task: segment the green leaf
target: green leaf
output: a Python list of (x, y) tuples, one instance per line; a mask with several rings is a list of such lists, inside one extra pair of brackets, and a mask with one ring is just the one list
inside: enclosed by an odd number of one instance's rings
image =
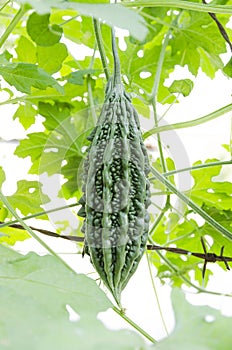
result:
[[(221, 170), (221, 166), (216, 166), (214, 167), (210, 167), (206, 169), (200, 169), (192, 171), (191, 173), (194, 179), (194, 185), (191, 190), (189, 194), (191, 199), (199, 205), (201, 206), (204, 204), (208, 206), (212, 206), (222, 210), (227, 210), (232, 208), (232, 203), (231, 199), (232, 191), (232, 183), (227, 181), (221, 182), (214, 180), (214, 177), (218, 176)], [(210, 160), (210, 159), (205, 162), (208, 163), (214, 161), (219, 161), (216, 159)], [(198, 162), (194, 163), (195, 165), (202, 164), (199, 160)]]
[(15, 209), (19, 209), (23, 215), (25, 215), (37, 213), (40, 208), (41, 205), (46, 203), (49, 201), (49, 197), (43, 194), (40, 183), (36, 181), (31, 181), (21, 180), (17, 182), (17, 191), (12, 195), (8, 197), (7, 198), (10, 203), (14, 208)]
[[(97, 285), (95, 281), (82, 274), (76, 274), (70, 271), (53, 256), (45, 256), (41, 257), (33, 253), (23, 255), (0, 245), (0, 274), (1, 286), (0, 290), (1, 308), (0, 318), (1, 330), (1, 337), (0, 341), (1, 347), (11, 350), (28, 350), (33, 348), (42, 349), (72, 350), (78, 348), (85, 350), (92, 350), (98, 348), (102, 350), (111, 350), (146, 349), (143, 339), (135, 333), (127, 330), (113, 331), (106, 328), (97, 318), (98, 312), (103, 312), (113, 306)], [(77, 320), (70, 322), (69, 317), (68, 307), (77, 312)]]
[(6, 65), (0, 65), (0, 73), (3, 77), (9, 84), (14, 86), (18, 91), (25, 93), (30, 94), (32, 86), (39, 89), (44, 90), (48, 87), (54, 87), (58, 91), (62, 92), (63, 90), (61, 86), (57, 83), (55, 79), (50, 76), (47, 72), (33, 64), (27, 63), (10, 63)]
[(48, 137), (45, 133), (39, 132), (37, 133), (32, 133), (28, 135), (28, 137), (20, 141), (20, 143), (17, 147), (14, 153), (16, 155), (21, 158), (25, 158), (29, 156), (30, 157), (32, 162), (32, 166), (29, 173), (34, 174), (38, 174), (38, 168), (40, 160), (41, 155), (43, 151)]
[[(224, 255), (230, 255), (230, 253), (232, 249), (232, 242), (227, 237), (216, 234), (218, 233), (207, 223), (206, 223), (200, 228), (200, 232), (204, 235), (207, 235), (212, 237), (213, 239), (213, 243), (211, 247), (211, 251), (216, 253), (216, 254), (220, 255), (220, 251), (222, 246), (226, 247), (225, 248), (225, 252)], [(210, 216), (228, 230), (232, 233), (232, 210), (220, 210), (214, 206), (210, 207), (204, 205), (203, 208)], [(220, 264), (224, 267), (226, 265), (222, 264)]]
[(32, 41), (31, 41), (27, 38), (25, 36), (21, 36), (18, 42), (16, 49), (15, 49), (17, 53), (18, 58), (18, 62), (19, 61), (26, 63), (36, 63), (36, 48)]
[(50, 14), (40, 15), (35, 12), (33, 12), (29, 17), (27, 23), (27, 31), (32, 40), (38, 45), (43, 46), (52, 46), (59, 42), (60, 39), (62, 35), (62, 28), (57, 25), (53, 25), (51, 26), (50, 27), (49, 22)]
[(231, 337), (230, 333), (231, 325), (231, 318), (222, 316), (220, 312), (207, 306), (194, 306), (186, 302), (184, 295), (181, 291), (175, 289), (172, 293), (172, 303), (175, 315), (176, 325), (170, 336), (163, 340), (158, 344), (154, 346), (154, 350), (197, 350), (231, 350)]
[(14, 115), (13, 118), (14, 119), (18, 118), (20, 123), (22, 124), (25, 129), (28, 129), (31, 125), (35, 123), (35, 118), (37, 114), (37, 112), (30, 103), (26, 103), (20, 105)]
[(4, 52), (0, 54), (0, 64), (5, 64), (9, 63), (10, 59), (13, 57), (8, 51), (4, 51)]
[(46, 118), (44, 124), (45, 128), (48, 130), (53, 130), (59, 126), (64, 121), (69, 118), (70, 118), (71, 108), (72, 106), (67, 103), (62, 103), (57, 102), (54, 104), (47, 103), (43, 102), (39, 102), (38, 106), (39, 110), (38, 109), (39, 114)]
[(19, 241), (23, 241), (31, 237), (27, 232), (27, 231), (20, 229), (9, 227), (3, 227), (5, 228), (0, 228), (0, 243), (5, 243), (9, 245), (13, 245), (17, 242)]
[(2, 185), (6, 178), (5, 177), (5, 173), (2, 167), (0, 165), (0, 189)]
[(0, 221), (2, 221), (2, 222), (7, 218), (8, 212), (8, 211), (5, 207), (1, 206), (0, 207)]
[[(226, 47), (225, 42), (219, 32), (217, 27), (208, 14), (204, 13), (189, 11), (182, 11), (181, 15), (174, 31), (173, 32), (173, 36), (170, 42), (172, 49), (172, 53), (179, 56), (179, 61), (183, 67), (186, 63), (189, 69), (192, 74), (196, 75), (200, 66), (210, 77), (214, 76), (214, 72), (224, 66), (219, 56), (219, 55), (226, 52)], [(210, 61), (210, 65), (208, 68), (207, 65)]]
[(225, 66), (223, 70), (223, 71), (227, 76), (231, 78), (232, 76), (232, 57), (227, 64)]
[(86, 69), (82, 70), (79, 70), (75, 72), (74, 72), (69, 75), (63, 78), (66, 79), (67, 79), (69, 83), (71, 83), (75, 85), (83, 85), (84, 83), (84, 77), (89, 74), (93, 74), (97, 71), (94, 69)]
[(180, 79), (182, 80), (177, 80), (173, 81), (173, 82), (169, 88), (169, 91), (173, 93), (180, 93), (184, 96), (186, 97), (187, 96), (191, 93), (192, 90), (194, 85), (192, 81), (189, 79)]
[(42, 68), (49, 73), (52, 74), (60, 70), (63, 62), (68, 55), (68, 52), (66, 47), (65, 44), (59, 43), (56, 44), (52, 46), (46, 47), (39, 46), (37, 49), (37, 54), (38, 64), (40, 68)]
[[(40, 15), (34, 13), (29, 26), (29, 34), (37, 44), (47, 46), (55, 44), (50, 44), (51, 33), (53, 30), (49, 30), (48, 23), (49, 15), (41, 15), (50, 12), (52, 7), (63, 9), (71, 9), (75, 10), (82, 15), (89, 16), (97, 18), (111, 26), (117, 26), (117, 27), (129, 30), (130, 34), (138, 40), (142, 40), (146, 37), (147, 31), (144, 19), (134, 11), (126, 8), (120, 5), (110, 4), (94, 4), (71, 2), (56, 1), (52, 0), (47, 0), (46, 3), (40, 1), (28, 0), (21, 0), (18, 2), (30, 4)], [(55, 26), (54, 31), (58, 39), (59, 33), (57, 26)], [(43, 31), (47, 40), (42, 38)], [(40, 16), (42, 20), (38, 20)], [(56, 39), (52, 37), (54, 41)]]

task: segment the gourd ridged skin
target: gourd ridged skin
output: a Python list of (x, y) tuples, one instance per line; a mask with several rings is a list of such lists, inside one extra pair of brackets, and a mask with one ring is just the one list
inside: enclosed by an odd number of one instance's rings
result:
[(147, 209), (150, 203), (150, 195), (148, 175), (149, 167), (147, 152), (142, 140), (138, 116), (121, 83), (113, 87), (109, 87), (103, 107), (96, 127), (88, 138), (91, 142), (84, 165), (84, 176), (83, 195), (80, 201), (82, 206), (78, 214), (86, 218), (82, 230), (85, 234), (84, 252), (90, 255), (91, 261), (101, 278), (112, 294), (119, 305), (121, 293), (136, 269), (146, 247), (149, 224), (149, 215)]

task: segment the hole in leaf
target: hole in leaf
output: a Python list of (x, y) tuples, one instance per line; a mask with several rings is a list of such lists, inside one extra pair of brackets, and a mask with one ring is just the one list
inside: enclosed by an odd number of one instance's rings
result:
[(211, 315), (207, 315), (205, 316), (205, 320), (207, 323), (211, 323), (215, 321), (215, 316)]
[(69, 320), (72, 322), (76, 322), (80, 320), (80, 315), (74, 310), (73, 309), (70, 305), (67, 304), (66, 306), (66, 310), (68, 311), (69, 316)]
[(29, 193), (31, 193), (31, 194), (35, 192), (37, 190), (34, 188), (29, 188)]
[(144, 56), (144, 51), (143, 50), (139, 50), (137, 53), (137, 55), (140, 59), (141, 58)]
[(151, 76), (151, 73), (149, 72), (144, 71), (146, 72), (141, 72), (140, 74), (140, 78), (145, 79)]
[(71, 16), (65, 15), (67, 16), (62, 16), (62, 19), (65, 21), (67, 21), (71, 19), (73, 17)]
[(48, 149), (44, 149), (44, 153), (50, 153), (51, 152), (58, 153), (58, 148), (46, 148)]

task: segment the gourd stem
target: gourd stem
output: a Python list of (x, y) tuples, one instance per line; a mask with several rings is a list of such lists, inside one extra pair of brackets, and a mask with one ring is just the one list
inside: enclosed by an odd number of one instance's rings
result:
[(107, 82), (108, 81), (110, 77), (110, 74), (108, 68), (106, 56), (104, 48), (104, 45), (101, 33), (100, 24), (98, 20), (94, 18), (93, 20), (93, 24), (95, 36), (102, 63), (104, 72), (106, 77)]
[(112, 28), (111, 32), (112, 36), (112, 49), (114, 60), (114, 85), (121, 84), (121, 76), (120, 61), (117, 48), (115, 34), (115, 29)]
[[(115, 30), (113, 27), (111, 31), (112, 41), (112, 49), (114, 61), (114, 86), (118, 84), (121, 84), (121, 74), (120, 61), (118, 53), (117, 45), (116, 43)], [(117, 4), (117, 0), (115, 0), (114, 3)]]
[(12, 21), (11, 21), (9, 25), (6, 29), (5, 31), (0, 38), (0, 48), (1, 48), (7, 39), (19, 22), (24, 15), (27, 11), (29, 9), (28, 6), (21, 6), (19, 10), (16, 14)]

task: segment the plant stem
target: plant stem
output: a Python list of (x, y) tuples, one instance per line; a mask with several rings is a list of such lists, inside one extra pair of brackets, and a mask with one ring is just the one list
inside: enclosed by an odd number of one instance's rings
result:
[[(155, 76), (152, 90), (149, 101), (152, 105), (154, 116), (155, 126), (157, 129), (158, 125), (158, 119), (157, 110), (156, 108), (158, 91), (160, 83), (161, 75), (165, 57), (166, 49), (169, 41), (169, 37), (171, 32), (171, 29), (169, 29), (166, 34), (162, 45), (158, 61), (157, 68)], [(166, 172), (166, 164), (163, 152), (162, 144), (160, 135), (161, 134), (157, 133), (158, 148), (159, 150), (160, 158), (163, 171), (164, 172)], [(167, 197), (168, 202), (169, 201), (169, 197)]]
[(204, 218), (206, 222), (210, 225), (216, 230), (231, 240), (232, 240), (232, 235), (230, 231), (229, 231), (224, 227), (216, 221), (209, 215), (197, 205), (189, 198), (178, 190), (176, 187), (171, 184), (171, 182), (166, 179), (163, 175), (158, 172), (155, 168), (151, 167), (151, 171), (157, 179), (167, 187), (172, 193), (176, 195), (190, 207), (198, 214), (203, 218)]
[(128, 1), (122, 2), (122, 5), (126, 7), (167, 7), (178, 8), (195, 11), (204, 12), (209, 13), (209, 12), (225, 14), (232, 14), (232, 6), (220, 5), (213, 5), (209, 4), (205, 5), (200, 3), (190, 2), (184, 1), (186, 0), (166, 0), (165, 2), (162, 0), (145, 0), (143, 1), (135, 1), (131, 2)]
[(10, 204), (7, 199), (2, 193), (0, 190), (0, 200), (4, 203), (7, 208), (18, 221), (31, 236), (39, 243), (52, 255), (57, 259), (70, 270), (76, 274), (76, 273), (62, 258), (58, 255), (41, 239), (37, 235), (29, 226), (25, 224), (23, 219), (19, 217), (15, 210), (13, 208)]
[(121, 84), (121, 76), (120, 61), (119, 57), (116, 43), (115, 32), (114, 28), (113, 27), (111, 31), (112, 41), (112, 49), (114, 61), (114, 86), (120, 84)]
[(196, 126), (212, 120), (218, 117), (223, 115), (228, 112), (232, 111), (232, 103), (228, 105), (223, 107), (215, 111), (200, 118), (199, 118), (185, 122), (177, 123), (168, 125), (160, 126), (159, 126), (148, 131), (143, 134), (143, 139), (145, 139), (153, 134), (160, 132), (178, 129)]
[(169, 41), (169, 37), (171, 32), (171, 29), (169, 29), (166, 34), (162, 44), (161, 50), (158, 62), (153, 86), (150, 98), (150, 102), (153, 102), (155, 106), (156, 103), (158, 91), (162, 70), (163, 65), (166, 51), (167, 46)]
[[(43, 211), (38, 213), (23, 217), (20, 219), (24, 221), (30, 219), (45, 215), (50, 213), (65, 209), (81, 205), (77, 203), (76, 203), (65, 206), (59, 207), (52, 209), (51, 209), (47, 211)], [(0, 228), (6, 227), (19, 222), (18, 220), (12, 220), (14, 221), (10, 221), (0, 224)]]
[(153, 343), (157, 343), (157, 341), (145, 331), (133, 321), (127, 316), (126, 316), (124, 312), (121, 311), (121, 310), (114, 306), (113, 309), (118, 315), (119, 315), (134, 328), (145, 337)]
[(6, 29), (4, 33), (2, 35), (0, 39), (0, 48), (1, 48), (7, 39), (8, 37), (12, 32), (19, 22), (26, 12), (27, 12), (28, 8), (27, 6), (22, 5), (19, 10), (16, 14), (14, 18), (12, 20), (9, 25)]
[[(232, 165), (232, 160), (228, 160), (230, 161), (224, 161), (212, 162), (204, 164), (201, 164), (190, 167), (179, 169), (167, 172), (163, 174), (166, 177), (168, 177), (176, 174), (181, 172), (197, 170), (199, 169), (212, 167), (217, 166), (228, 165)], [(156, 178), (154, 177), (155, 178), (150, 178), (150, 180), (154, 180)]]
[(101, 33), (100, 24), (98, 20), (94, 18), (93, 21), (94, 31), (98, 47), (98, 51), (99, 50), (102, 63), (104, 72), (107, 80), (108, 81), (110, 77), (110, 74), (108, 69), (107, 60), (105, 52), (104, 45)]
[(159, 298), (156, 287), (154, 281), (152, 273), (151, 266), (148, 255), (147, 251), (146, 250), (146, 255), (148, 266), (150, 277), (152, 284), (152, 285), (155, 295), (161, 319), (163, 325), (167, 336), (169, 335), (168, 330), (165, 322), (164, 317), (160, 304)]
[(2, 5), (2, 7), (0, 9), (1, 12), (12, 0), (8, 0), (7, 2), (6, 0), (6, 3)]

